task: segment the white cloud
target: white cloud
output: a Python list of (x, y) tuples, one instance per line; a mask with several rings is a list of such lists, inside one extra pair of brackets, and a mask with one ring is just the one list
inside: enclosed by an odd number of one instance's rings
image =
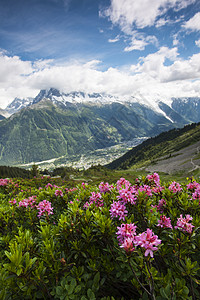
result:
[(16, 97), (34, 97), (39, 93), (40, 89), (47, 89), (53, 87), (57, 88), (64, 92), (81, 91), (90, 93), (96, 92), (112, 94), (120, 96), (141, 95), (142, 98), (145, 94), (146, 99), (151, 99), (152, 95), (157, 98), (160, 97), (164, 100), (174, 96), (200, 96), (200, 53), (192, 56), (187, 60), (180, 59), (177, 48), (172, 48), (162, 47), (156, 52), (140, 58), (139, 63), (123, 69), (112, 68), (102, 71), (101, 62), (97, 60), (92, 60), (85, 63), (76, 61), (59, 64), (55, 61), (37, 61), (34, 63), (27, 61), (23, 61), (17, 56), (10, 57), (3, 53), (0, 54), (0, 107), (4, 108)]
[(197, 13), (190, 19), (186, 22), (185, 23), (182, 27), (186, 29), (188, 29), (194, 31), (199, 31), (200, 29), (200, 12)]
[(111, 21), (113, 25), (117, 25), (120, 29), (126, 36), (130, 37), (130, 41), (129, 45), (125, 47), (124, 51), (128, 52), (136, 50), (144, 50), (146, 46), (152, 43), (152, 40), (147, 37), (138, 38), (135, 33), (137, 32), (139, 35), (139, 30), (149, 27), (154, 26), (158, 28), (167, 24), (170, 24), (180, 22), (181, 18), (173, 20), (167, 19), (164, 14), (170, 9), (177, 11), (182, 9), (195, 2), (197, 0), (140, 0), (136, 1), (130, 0), (111, 0), (111, 5), (105, 9), (100, 11), (100, 16), (107, 17)]
[(146, 39), (138, 39), (132, 38), (132, 39), (129, 46), (125, 47), (124, 51), (127, 52), (129, 52), (135, 50), (144, 50), (146, 45), (148, 45), (148, 43), (144, 40)]
[(118, 34), (114, 39), (108, 39), (109, 44), (110, 43), (114, 43), (119, 41), (120, 39)]
[(148, 26), (153, 26), (157, 18), (163, 15), (168, 9), (172, 8), (175, 10), (179, 10), (186, 7), (191, 4), (195, 2), (195, 0), (142, 0), (138, 1), (128, 0), (111, 0), (111, 6), (105, 10), (100, 14), (109, 18), (114, 25), (118, 24), (124, 32), (126, 26), (132, 27), (133, 23), (137, 28), (144, 28)]
[(199, 47), (200, 47), (200, 39), (196, 41), (195, 40), (195, 44)]

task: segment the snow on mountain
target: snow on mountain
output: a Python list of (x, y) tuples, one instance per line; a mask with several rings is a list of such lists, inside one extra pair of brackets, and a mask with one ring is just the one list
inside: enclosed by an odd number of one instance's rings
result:
[(33, 102), (33, 98), (29, 97), (21, 99), (16, 97), (6, 108), (5, 111), (11, 115), (11, 114), (15, 113), (23, 108), (24, 108), (32, 104)]
[(177, 110), (178, 108), (175, 109), (175, 101), (180, 107), (184, 103), (196, 103), (200, 103), (200, 98), (187, 97), (183, 98), (169, 98), (164, 99), (158, 93), (144, 92), (140, 92), (136, 93), (132, 96), (118, 96), (105, 94), (95, 93), (89, 93), (81, 92), (73, 91), (75, 92), (65, 93), (60, 91), (54, 88), (49, 88), (51, 89), (41, 90), (35, 98), (30, 98), (30, 97), (22, 99), (16, 97), (13, 102), (7, 106), (6, 110), (10, 115), (18, 111), (27, 106), (38, 103), (44, 99), (48, 99), (52, 101), (56, 105), (68, 106), (69, 103), (75, 104), (78, 103), (84, 104), (88, 103), (96, 105), (101, 105), (114, 103), (119, 103), (129, 105), (136, 103), (140, 105), (145, 106), (162, 115), (173, 123), (173, 121), (169, 115), (161, 107), (160, 103), (165, 103), (169, 108)]
[(140, 104), (148, 107), (159, 113), (163, 114), (162, 110), (160, 109), (158, 104), (161, 98), (159, 95), (153, 96), (138, 93), (133, 96), (117, 96), (105, 94), (95, 93), (74, 92), (68, 93), (64, 93), (54, 88), (50, 88), (49, 90), (41, 90), (39, 94), (34, 98), (33, 104), (37, 103), (43, 99), (45, 98), (49, 99), (55, 104), (61, 104), (65, 105), (68, 103), (80, 103), (85, 104), (83, 103), (104, 104), (110, 104), (114, 102), (121, 103), (121, 104), (130, 103), (138, 103)]

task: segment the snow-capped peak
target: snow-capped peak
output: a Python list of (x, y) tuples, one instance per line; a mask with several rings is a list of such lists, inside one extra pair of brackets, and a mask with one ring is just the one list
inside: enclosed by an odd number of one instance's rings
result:
[(33, 102), (33, 98), (29, 97), (21, 99), (16, 97), (6, 108), (5, 111), (6, 111), (10, 114), (11, 114), (15, 113), (23, 108), (28, 106), (32, 104)]

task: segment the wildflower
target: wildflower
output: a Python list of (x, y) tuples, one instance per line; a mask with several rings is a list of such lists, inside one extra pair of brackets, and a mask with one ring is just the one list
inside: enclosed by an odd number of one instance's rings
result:
[(123, 247), (127, 254), (128, 254), (136, 249), (134, 248), (133, 243), (133, 239), (131, 238), (126, 238), (123, 243), (122, 243), (120, 247), (121, 247), (122, 249)]
[(174, 228), (172, 227), (170, 218), (168, 218), (164, 215), (161, 215), (160, 218), (160, 220), (158, 220), (158, 225), (156, 225), (162, 228), (172, 228), (170, 229)]
[(183, 231), (183, 232), (187, 232), (191, 234), (194, 226), (190, 223), (189, 222), (190, 220), (191, 222), (193, 218), (192, 218), (188, 213), (184, 219), (182, 215), (183, 214), (181, 214), (177, 221), (177, 226), (173, 227), (176, 229), (179, 229)]
[(181, 185), (178, 183), (174, 181), (173, 181), (169, 187), (169, 191), (170, 190), (174, 193), (176, 193), (182, 191)]
[(156, 186), (159, 186), (160, 182), (160, 179), (158, 174), (156, 173), (155, 173), (151, 175), (147, 175), (146, 177), (148, 180), (149, 181), (152, 183), (155, 183)]
[(200, 200), (200, 187), (197, 187), (194, 192), (193, 194), (192, 192), (192, 199), (195, 200)]
[(105, 182), (107, 183), (101, 182), (99, 186), (100, 193), (103, 193), (110, 192), (113, 187), (111, 184), (110, 186), (108, 182)]
[(162, 192), (165, 188), (163, 186), (157, 185), (159, 186), (156, 186), (152, 188), (152, 192), (155, 192), (153, 193), (158, 194)]
[(87, 183), (82, 182), (82, 187), (85, 188), (87, 188), (85, 187), (89, 184)]
[(9, 182), (8, 179), (5, 179), (1, 178), (0, 181), (0, 186), (7, 186)]
[(133, 240), (135, 235), (136, 235), (136, 230), (137, 226), (133, 223), (129, 223), (131, 224), (121, 224), (121, 227), (117, 227), (118, 231), (116, 233), (118, 236), (117, 237), (119, 241), (120, 245), (121, 244), (123, 243), (125, 239), (130, 238)]
[(9, 202), (11, 205), (15, 205), (17, 201), (15, 200), (17, 199), (12, 199), (14, 200), (10, 200)]
[(141, 192), (145, 192), (146, 195), (151, 196), (152, 196), (152, 194), (150, 186), (146, 185), (142, 185), (144, 186), (140, 186), (138, 190), (139, 191)]
[(89, 196), (90, 205), (93, 203), (95, 203), (96, 206), (99, 207), (103, 206), (103, 200), (101, 194), (99, 193), (92, 192), (90, 198)]
[(125, 204), (121, 201), (114, 201), (111, 205), (111, 209), (109, 210), (111, 215), (111, 218), (117, 217), (118, 218), (119, 216), (119, 220), (125, 220), (125, 216), (129, 213), (128, 212), (126, 209)]
[(195, 181), (192, 181), (194, 182), (189, 182), (191, 183), (187, 184), (187, 189), (189, 190), (193, 190), (197, 188), (200, 188), (200, 184)]
[(132, 204), (136, 204), (137, 197), (136, 196), (136, 190), (133, 187), (131, 188), (120, 189), (119, 192), (119, 196), (117, 196), (117, 200), (118, 199), (120, 200), (121, 198), (124, 202), (125, 203), (130, 202)]
[(53, 207), (51, 207), (51, 202), (47, 201), (48, 200), (44, 200), (40, 202), (39, 203), (37, 207), (37, 208), (39, 211), (38, 216), (39, 218), (47, 212), (48, 215), (53, 214)]
[(125, 188), (123, 187), (128, 188), (129, 188), (131, 184), (129, 181), (124, 178), (120, 178), (117, 182), (117, 188), (119, 191), (122, 187)]
[(56, 196), (59, 197), (57, 196), (63, 197), (63, 193), (62, 190), (56, 190), (54, 194), (56, 195), (54, 196)]
[(159, 249), (155, 246), (159, 246), (157, 245), (161, 244), (161, 240), (159, 240), (157, 235), (154, 235), (154, 234), (151, 229), (147, 228), (146, 232), (144, 232), (140, 234), (137, 236), (135, 236), (134, 243), (136, 246), (140, 246), (146, 250), (145, 252), (145, 256), (147, 256), (150, 254), (151, 257), (153, 257), (153, 251), (155, 251)]
[(36, 200), (36, 196), (32, 196), (27, 199), (23, 199), (23, 200), (19, 202), (19, 207), (26, 207), (26, 208), (30, 206), (32, 209), (35, 205)]
[(44, 187), (46, 188), (50, 187), (52, 190), (53, 186), (51, 183), (49, 183)]
[(158, 211), (162, 213), (165, 205), (166, 205), (166, 201), (164, 199), (160, 199), (162, 200), (159, 200), (158, 205), (156, 206)]

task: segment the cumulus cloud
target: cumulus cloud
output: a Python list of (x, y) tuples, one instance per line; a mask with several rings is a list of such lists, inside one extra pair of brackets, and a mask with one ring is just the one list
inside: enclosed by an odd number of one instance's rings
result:
[(111, 94), (121, 96), (139, 96), (147, 101), (153, 97), (162, 99), (163, 100), (178, 96), (200, 96), (200, 86), (199, 82), (200, 74), (200, 53), (192, 56), (187, 60), (180, 59), (177, 47), (172, 48), (162, 47), (157, 52), (149, 54), (145, 57), (140, 57), (139, 63), (125, 68), (126, 69), (110, 68), (102, 70), (101, 62), (97, 60), (92, 60), (84, 63), (77, 61), (63, 63), (50, 60), (42, 60), (32, 63), (29, 61), (24, 61), (16, 56), (11, 57), (4, 53), (0, 53), (0, 107), (4, 108), (16, 97), (35, 97), (41, 89), (48, 89), (52, 87), (56, 88), (64, 92), (81, 91), (89, 93), (97, 92)]
[[(172, 20), (164, 16), (169, 9), (173, 9), (174, 11), (178, 11), (190, 5), (197, 0), (142, 0), (138, 1), (128, 0), (111, 0), (111, 5), (105, 9), (100, 11), (100, 16), (108, 18), (112, 23), (114, 25), (118, 26), (123, 33), (130, 38), (129, 46), (126, 46), (124, 50), (129, 52), (135, 50), (144, 50), (146, 46), (152, 43), (152, 39), (148, 39), (148, 36), (140, 38), (136, 37), (135, 34), (147, 27), (155, 26), (157, 28), (164, 26), (168, 24), (176, 23), (181, 21), (181, 17), (178, 19)], [(157, 46), (157, 44), (153, 43)]]
[(157, 18), (163, 15), (168, 9), (172, 8), (175, 10), (179, 10), (186, 7), (191, 4), (195, 2), (195, 0), (142, 0), (138, 1), (126, 0), (111, 0), (111, 4), (109, 8), (105, 9), (102, 14), (110, 19), (112, 23), (116, 25), (120, 25), (120, 26), (123, 31), (127, 26), (132, 26), (133, 24), (138, 28), (144, 28), (148, 26), (153, 26), (155, 23)]
[(199, 31), (200, 29), (200, 12), (197, 13), (190, 19), (186, 22), (184, 23), (182, 27), (186, 29), (188, 29), (194, 31)]

